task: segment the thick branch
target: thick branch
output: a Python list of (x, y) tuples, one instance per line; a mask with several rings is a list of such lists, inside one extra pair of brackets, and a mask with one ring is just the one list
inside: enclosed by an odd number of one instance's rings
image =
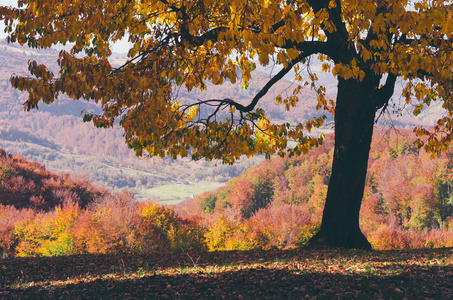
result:
[(378, 89), (374, 91), (373, 97), (374, 103), (376, 110), (377, 110), (381, 108), (386, 105), (392, 96), (394, 92), (395, 82), (396, 84), (397, 75), (390, 73), (387, 78), (386, 81), (385, 85)]
[(305, 52), (300, 54), (296, 59), (292, 60), (290, 64), (277, 73), (272, 79), (268, 81), (264, 87), (256, 94), (249, 105), (245, 106), (241, 104), (231, 100), (230, 104), (234, 106), (238, 110), (245, 113), (253, 110), (256, 106), (259, 101), (269, 90), (273, 85), (284, 77), (293, 67), (295, 65), (301, 61), (305, 58), (317, 52), (313, 48), (311, 52)]
[(194, 46), (204, 45), (203, 44), (203, 43), (209, 40), (213, 41), (217, 41), (219, 34), (223, 31), (225, 31), (229, 28), (223, 27), (217, 27), (199, 36), (190, 35), (188, 32), (184, 32), (184, 36), (183, 34), (182, 37), (187, 37), (187, 41), (191, 41), (189, 42)]
[(295, 48), (299, 51), (305, 53), (311, 53), (310, 55), (315, 53), (319, 53), (324, 54), (330, 57), (334, 55), (333, 49), (329, 46), (329, 44), (325, 42), (315, 41), (294, 42), (287, 39), (286, 43), (280, 48), (286, 49)]
[[(321, 9), (326, 9), (329, 14), (329, 19), (335, 27), (335, 31), (330, 32), (324, 28), (323, 23), (321, 25), (327, 38), (327, 42), (329, 46), (329, 53), (333, 54), (328, 56), (337, 63), (342, 61), (342, 58), (344, 55), (343, 51), (338, 51), (338, 49), (345, 49), (343, 48), (348, 42), (349, 34), (345, 24), (342, 18), (341, 1), (336, 0), (336, 7), (330, 8), (329, 7), (330, 0), (309, 0), (308, 3), (312, 8), (314, 13), (318, 13)], [(351, 53), (345, 55), (347, 63), (351, 58)]]
[(243, 113), (248, 113), (255, 109), (256, 106), (259, 101), (269, 90), (274, 84), (280, 80), (298, 63), (312, 54), (316, 53), (315, 49), (311, 52), (301, 53), (298, 57), (291, 61), (289, 65), (281, 70), (273, 77), (269, 80), (266, 84), (255, 96), (249, 104), (245, 106), (229, 98), (221, 99), (213, 99), (201, 101), (188, 105), (183, 108), (183, 112), (187, 110), (193, 106), (205, 105), (210, 106), (215, 108), (215, 111), (209, 115), (206, 119), (201, 122), (205, 124), (209, 122), (211, 118), (215, 117), (218, 112), (222, 109), (229, 107), (234, 107), (240, 112), (242, 121), (243, 117)]

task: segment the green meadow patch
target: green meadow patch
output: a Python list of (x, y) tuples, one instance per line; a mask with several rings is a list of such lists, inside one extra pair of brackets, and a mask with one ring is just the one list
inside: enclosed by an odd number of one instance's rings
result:
[(198, 195), (206, 191), (213, 190), (225, 184), (222, 183), (212, 182), (198, 182), (194, 183), (181, 181), (176, 183), (168, 184), (159, 186), (149, 189), (143, 189), (140, 193), (140, 197), (149, 200), (154, 200), (162, 204), (176, 204), (189, 197), (194, 197), (192, 196)]

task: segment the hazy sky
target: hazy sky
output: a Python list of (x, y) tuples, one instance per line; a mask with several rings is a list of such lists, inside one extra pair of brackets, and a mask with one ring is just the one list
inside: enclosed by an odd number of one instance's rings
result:
[[(119, 53), (127, 53), (130, 47), (127, 38), (120, 41), (113, 45), (112, 50), (113, 51)], [(10, 6), (17, 7), (17, 0), (0, 0), (0, 5), (3, 6)], [(5, 28), (4, 24), (1, 20), (0, 23), (0, 39), (4, 39), (6, 38), (6, 34), (4, 32), (4, 28)]]
[[(12, 6), (17, 7), (17, 0), (0, 0), (0, 5), (3, 6)], [(6, 34), (4, 32), (5, 27), (3, 21), (0, 21), (0, 37), (1, 39), (5, 39), (6, 38)]]

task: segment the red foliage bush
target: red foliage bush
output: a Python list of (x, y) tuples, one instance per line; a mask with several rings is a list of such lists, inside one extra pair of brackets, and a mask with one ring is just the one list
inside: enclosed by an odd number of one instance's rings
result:
[(11, 205), (5, 206), (0, 204), (0, 256), (11, 255), (15, 255), (15, 249), (17, 242), (14, 234), (15, 224), (31, 219), (35, 216), (35, 212), (31, 209), (17, 209)]
[(242, 216), (247, 217), (251, 212), (254, 203), (253, 203), (255, 191), (255, 187), (252, 182), (252, 181), (247, 179), (243, 179), (236, 182), (237, 183), (233, 186), (231, 194), (229, 196), (229, 203), (234, 210), (241, 212)]
[(368, 233), (368, 238), (374, 249), (379, 250), (411, 249), (434, 248), (453, 247), (453, 231), (441, 230), (437, 229), (429, 231), (417, 231), (411, 230), (405, 231), (400, 228), (393, 228), (384, 224), (379, 227), (378, 231)]
[(372, 232), (377, 230), (381, 224), (385, 223), (386, 218), (382, 211), (382, 207), (380, 195), (374, 194), (368, 197), (363, 200), (362, 205), (360, 212), (360, 224), (361, 230), (365, 233)]
[(416, 247), (419, 248), (436, 248), (449, 247), (453, 247), (453, 231), (442, 230), (436, 229), (438, 230), (432, 230), (425, 234), (424, 238), (424, 242), (422, 247)]
[(290, 204), (279, 206), (272, 206), (258, 211), (249, 221), (253, 226), (252, 232), (260, 232), (260, 234), (265, 236), (266, 243), (263, 247), (268, 248), (274, 247), (283, 248), (294, 247), (306, 243), (313, 234), (318, 225), (315, 221), (314, 216), (310, 215), (305, 206), (298, 206)]
[[(199, 195), (198, 195), (193, 198), (188, 198), (177, 204), (174, 207), (175, 212), (181, 217), (184, 218), (190, 218), (193, 216), (198, 216), (202, 214), (205, 210), (203, 205), (204, 199), (207, 195), (212, 194), (211, 192), (205, 192)], [(206, 212), (210, 210), (210, 208), (206, 208)]]

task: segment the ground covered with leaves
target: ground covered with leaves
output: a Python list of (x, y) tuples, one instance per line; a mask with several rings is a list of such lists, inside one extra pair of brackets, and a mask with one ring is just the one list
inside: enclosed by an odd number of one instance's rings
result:
[(0, 260), (0, 299), (53, 299), (57, 298), (72, 299), (246, 299), (300, 299), (305, 298), (328, 299), (332, 298), (405, 299), (451, 299), (453, 295), (453, 248), (430, 250), (392, 251), (324, 250), (295, 250), (208, 252), (204, 253), (184, 252), (155, 253), (147, 255), (85, 255), (73, 256), (9, 258)]

